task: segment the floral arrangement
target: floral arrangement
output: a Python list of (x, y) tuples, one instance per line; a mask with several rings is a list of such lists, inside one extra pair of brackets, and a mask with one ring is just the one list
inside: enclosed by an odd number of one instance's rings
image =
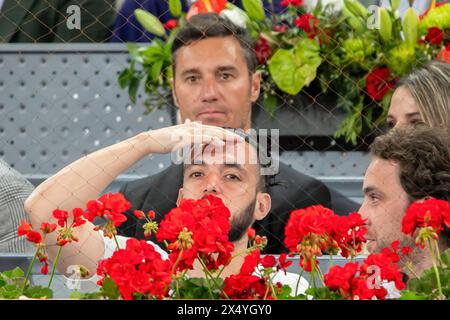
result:
[[(342, 10), (330, 4), (323, 6), (320, 0), (312, 11), (307, 11), (302, 0), (282, 0), (281, 5), (286, 8), (281, 15), (271, 12), (267, 18), (261, 0), (243, 0), (244, 11), (223, 0), (199, 0), (192, 6), (187, 14), (182, 13), (179, 0), (169, 0), (170, 13), (176, 18), (162, 25), (156, 17), (140, 9), (135, 12), (138, 21), (148, 30), (157, 36), (148, 46), (139, 47), (129, 43), (131, 59), (130, 66), (119, 75), (119, 84), (128, 90), (130, 98), (134, 103), (139, 85), (143, 80), (147, 94), (158, 92), (160, 100), (156, 105), (162, 105), (169, 97), (168, 93), (157, 89), (170, 87), (169, 81), (172, 76), (170, 48), (176, 33), (192, 15), (207, 12), (214, 12), (228, 17), (236, 23), (247, 27), (255, 41), (255, 50), (262, 78), (262, 95), (264, 108), (272, 115), (282, 103), (292, 104), (293, 96), (302, 93), (313, 100), (322, 94), (336, 97), (336, 109), (343, 110), (346, 116), (335, 133), (336, 137), (342, 137), (354, 143), (365, 126), (371, 130), (384, 124), (392, 89), (398, 79), (431, 59), (440, 59), (450, 62), (450, 4), (435, 5), (435, 0), (427, 12), (419, 17), (412, 7), (408, 9), (402, 22), (398, 12), (399, 0), (390, 0), (391, 9), (379, 8), (375, 11), (369, 11), (356, 0), (345, 0)], [(153, 110), (155, 102), (147, 99), (146, 105), (149, 111)]]
[[(145, 220), (144, 226), (146, 238), (155, 232), (157, 240), (165, 244), (169, 254), (165, 260), (152, 244), (132, 238), (128, 239), (125, 248), (121, 248), (116, 240), (117, 248), (111, 257), (99, 262), (97, 270), (99, 291), (90, 293), (74, 292), (71, 297), (78, 299), (311, 299), (379, 299), (396, 298), (386, 289), (391, 282), (401, 299), (448, 299), (450, 292), (450, 248), (440, 255), (437, 241), (441, 232), (450, 226), (450, 203), (432, 198), (420, 203), (413, 203), (408, 209), (403, 219), (402, 230), (405, 235), (416, 235), (416, 245), (420, 248), (427, 246), (430, 251), (433, 267), (405, 284), (398, 263), (402, 254), (406, 259), (413, 249), (408, 247), (400, 248), (397, 240), (379, 253), (370, 254), (361, 264), (352, 260), (361, 253), (365, 240), (365, 221), (356, 212), (345, 216), (337, 216), (330, 210), (319, 205), (293, 211), (285, 229), (285, 243), (290, 252), (276, 257), (269, 255), (261, 256), (261, 250), (267, 243), (266, 239), (257, 235), (251, 227), (247, 232), (249, 241), (247, 249), (242, 252), (234, 252), (234, 244), (227, 239), (230, 228), (230, 212), (220, 198), (210, 195), (198, 200), (186, 199), (168, 213), (158, 226), (154, 221), (154, 212), (133, 211), (136, 218)], [(77, 241), (76, 228), (96, 218), (104, 219), (105, 223), (94, 230), (102, 230), (105, 237), (116, 239), (116, 229), (127, 217), (123, 214), (131, 206), (121, 193), (113, 194), (109, 193), (96, 200), (89, 201), (86, 210), (75, 208), (71, 214), (62, 210), (54, 210), (53, 217), (58, 220), (57, 224), (42, 223), (39, 231), (23, 220), (17, 232), (36, 245), (36, 254), (25, 277), (20, 269), (0, 273), (0, 298), (15, 299), (23, 296), (31, 298), (52, 298), (51, 284), (61, 251), (68, 242)], [(59, 249), (53, 265), (48, 287), (30, 286), (29, 281), (30, 271), (37, 258), (43, 263), (42, 273), (47, 274), (48, 270), (45, 237), (52, 232), (57, 232), (57, 245)], [(289, 258), (299, 254), (301, 271), (295, 287), (276, 280), (277, 274), (285, 274), (292, 262)], [(343, 266), (333, 266), (323, 275), (318, 265), (318, 257), (324, 254), (335, 254), (339, 252), (351, 260)], [(222, 277), (225, 268), (235, 259), (244, 258), (238, 273)], [(307, 289), (299, 290), (303, 272), (310, 272), (311, 278)], [(197, 277), (188, 275), (195, 265), (199, 266), (205, 276)], [(83, 277), (89, 276), (85, 267), (78, 266)], [(316, 286), (317, 279), (322, 285)]]

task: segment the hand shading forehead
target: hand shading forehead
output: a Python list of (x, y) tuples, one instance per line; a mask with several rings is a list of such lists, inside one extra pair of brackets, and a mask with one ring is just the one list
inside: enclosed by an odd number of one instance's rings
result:
[(192, 163), (212, 165), (215, 164), (233, 164), (243, 166), (258, 164), (258, 160), (256, 150), (246, 142), (242, 142), (238, 143), (229, 141), (225, 142), (217, 142), (217, 141), (205, 146), (195, 145), (191, 150), (191, 157)]

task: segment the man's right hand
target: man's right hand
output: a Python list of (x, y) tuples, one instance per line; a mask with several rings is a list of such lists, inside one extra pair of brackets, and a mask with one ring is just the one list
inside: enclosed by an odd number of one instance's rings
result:
[(244, 138), (228, 130), (215, 126), (204, 125), (198, 122), (191, 122), (189, 119), (183, 124), (163, 128), (147, 132), (147, 136), (146, 143), (150, 153), (167, 153), (172, 152), (189, 145), (198, 144), (203, 144), (205, 145), (213, 143), (223, 144), (226, 142), (243, 142)]

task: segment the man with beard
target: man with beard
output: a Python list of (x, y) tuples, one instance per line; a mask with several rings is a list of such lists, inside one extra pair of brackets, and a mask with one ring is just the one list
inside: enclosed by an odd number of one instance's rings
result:
[[(367, 247), (369, 252), (378, 252), (385, 247), (389, 247), (394, 240), (400, 240), (400, 247), (406, 246), (413, 247), (413, 251), (407, 259), (412, 261), (412, 267), (414, 274), (407, 270), (403, 271), (410, 277), (421, 274), (424, 270), (433, 266), (428, 249), (422, 250), (415, 246), (415, 236), (411, 237), (402, 233), (402, 219), (408, 206), (415, 201), (421, 201), (430, 197), (442, 200), (450, 201), (450, 141), (448, 132), (443, 129), (416, 126), (405, 128), (397, 128), (382, 136), (376, 138), (370, 148), (373, 158), (365, 174), (363, 186), (364, 200), (359, 212), (367, 220), (368, 230), (366, 237), (369, 241)], [(439, 245), (442, 253), (449, 246), (449, 230), (447, 229), (441, 233)], [(399, 266), (404, 267), (406, 261), (401, 261)]]
[[(56, 224), (56, 219), (51, 215), (54, 209), (70, 211), (77, 207), (83, 208), (88, 200), (96, 198), (120, 170), (134, 160), (130, 155), (129, 149), (146, 145), (139, 151), (143, 154), (158, 153), (166, 153), (181, 149), (190, 151), (184, 161), (183, 186), (178, 191), (178, 203), (183, 199), (200, 199), (207, 195), (213, 195), (221, 199), (230, 211), (230, 239), (234, 244), (234, 254), (244, 252), (247, 247), (249, 239), (246, 230), (257, 220), (261, 220), (270, 212), (271, 198), (266, 189), (266, 178), (261, 175), (261, 167), (259, 163), (259, 154), (265, 154), (259, 151), (254, 143), (246, 142), (243, 131), (232, 131), (213, 126), (208, 126), (188, 121), (184, 124), (143, 133), (138, 136), (92, 153), (72, 163), (38, 186), (24, 204), (33, 226), (38, 226), (45, 221)], [(98, 232), (93, 231), (94, 225), (88, 222), (76, 229), (75, 236), (80, 240), (66, 244), (61, 253), (58, 268), (64, 274), (70, 265), (84, 265), (93, 275), (100, 260), (112, 255), (116, 247), (115, 241), (104, 237)], [(245, 257), (239, 254), (222, 272), (223, 277), (238, 273)], [(56, 235), (52, 233), (45, 237), (49, 255), (52, 260), (56, 255), (58, 246), (50, 246), (56, 242)], [(297, 275), (290, 274), (286, 275), (280, 272), (275, 280), (292, 285), (294, 289), (298, 279)], [(194, 263), (194, 269), (188, 274), (199, 277), (202, 268)], [(110, 159), (110, 165), (105, 167), (96, 165), (95, 159), (101, 160)], [(119, 235), (117, 239), (120, 247), (124, 249), (127, 238)], [(167, 253), (154, 245), (163, 257), (167, 257)], [(300, 288), (305, 289), (305, 283), (302, 282)]]

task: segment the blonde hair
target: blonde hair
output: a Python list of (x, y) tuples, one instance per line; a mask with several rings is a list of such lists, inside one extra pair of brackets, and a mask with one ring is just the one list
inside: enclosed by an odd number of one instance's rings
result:
[(428, 63), (422, 68), (416, 69), (406, 76), (399, 80), (396, 87), (406, 87), (409, 91), (418, 106), (423, 121), (430, 127), (443, 127), (450, 130), (450, 64), (443, 62), (433, 61)]

